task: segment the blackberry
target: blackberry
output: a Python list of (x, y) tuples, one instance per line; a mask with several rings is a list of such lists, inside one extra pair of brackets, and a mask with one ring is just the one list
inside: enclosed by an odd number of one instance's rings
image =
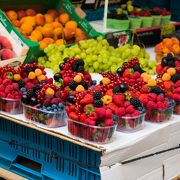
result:
[(95, 100), (93, 104), (94, 104), (94, 107), (102, 107), (103, 106), (103, 102), (100, 100)]
[(84, 66), (84, 61), (81, 59), (77, 59), (77, 61), (76, 61), (79, 66)]
[(120, 92), (123, 93), (127, 90), (128, 90), (129, 87), (127, 83), (122, 83), (118, 86), (120, 87)]
[(35, 106), (37, 104), (37, 100), (36, 97), (31, 97), (30, 100), (30, 104), (31, 106)]
[(172, 53), (168, 53), (166, 57), (166, 58), (169, 62), (169, 60), (172, 61), (170, 60), (174, 61), (174, 55), (173, 57)]
[(115, 86), (113, 89), (113, 93), (116, 94), (121, 93), (121, 91), (120, 86)]
[(22, 87), (25, 87), (25, 82), (22, 80), (20, 80), (17, 82), (18, 84), (20, 90)]
[(33, 87), (33, 91), (35, 94), (39, 94), (37, 93), (40, 92), (41, 88), (40, 90), (40, 86), (41, 85), (37, 84)]
[(68, 85), (71, 90), (75, 90), (78, 85), (79, 84), (75, 81), (74, 80), (70, 81)]
[(138, 71), (140, 74), (144, 72), (144, 71), (140, 66), (139, 64), (135, 64), (133, 68), (135, 70), (133, 71)]
[(158, 86), (152, 86), (150, 90), (150, 92), (157, 94), (157, 95), (163, 93), (163, 90)]
[(164, 67), (168, 65), (168, 61), (167, 61), (166, 57), (163, 57), (161, 63), (162, 67)]
[(79, 66), (77, 72), (83, 73), (84, 71), (84, 67), (83, 66)]
[(60, 82), (59, 81), (62, 77), (63, 76), (59, 73), (55, 73), (57, 74), (54, 74), (54, 79), (56, 82)]
[(122, 76), (124, 71), (123, 68), (119, 67), (116, 72), (119, 76)]
[(67, 100), (68, 102), (73, 104), (74, 102), (74, 96), (73, 95), (69, 95), (67, 98)]
[(88, 87), (88, 83), (87, 85), (86, 81), (82, 80), (81, 83), (81, 84), (87, 91)]
[(78, 71), (78, 65), (75, 61), (72, 65), (72, 70), (74, 71)]
[(24, 104), (28, 104), (29, 100), (28, 96), (25, 94), (23, 94), (21, 98), (21, 100)]
[(33, 96), (34, 96), (34, 92), (33, 89), (29, 89), (27, 92), (27, 97), (30, 98)]
[(94, 100), (100, 100), (102, 97), (103, 96), (100, 90), (98, 90), (94, 92), (93, 96)]
[(30, 67), (27, 67), (26, 70), (27, 73), (29, 73), (33, 71), (34, 71), (34, 69)]
[(62, 63), (59, 64), (59, 69), (62, 70), (63, 70), (64, 64)]
[(141, 101), (137, 98), (131, 98), (130, 100), (130, 104), (134, 106), (135, 109), (139, 109), (137, 108), (142, 107)]
[(168, 66), (171, 67), (175, 67), (175, 61), (173, 60), (168, 60)]
[(63, 59), (64, 63), (68, 63), (66, 62), (70, 59), (68, 58), (67, 57)]
[(175, 83), (179, 80), (180, 80), (180, 74), (173, 74), (175, 75), (171, 76), (171, 80)]

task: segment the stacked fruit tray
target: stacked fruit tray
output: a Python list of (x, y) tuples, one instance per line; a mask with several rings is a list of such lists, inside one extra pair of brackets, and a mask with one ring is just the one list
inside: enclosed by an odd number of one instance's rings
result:
[(91, 74), (85, 70), (85, 64), (83, 60), (79, 58), (64, 58), (63, 63), (59, 64), (59, 72), (55, 73), (53, 78), (47, 78), (44, 67), (40, 66), (35, 63), (31, 64), (23, 65), (16, 67), (4, 67), (0, 68), (0, 107), (2, 111), (14, 114), (22, 113), (23, 109), (24, 116), (28, 122), (35, 123), (39, 123), (51, 128), (63, 126), (67, 124), (68, 132), (74, 136), (98, 143), (107, 143), (111, 141), (115, 131), (129, 132), (138, 131), (145, 127), (145, 121), (156, 122), (163, 122), (171, 119), (173, 112), (179, 114), (180, 89), (179, 59), (175, 57), (170, 52), (156, 67), (157, 74), (153, 77), (145, 72), (142, 68), (137, 58), (133, 58), (117, 69), (116, 73), (110, 72), (100, 72), (101, 79), (99, 83), (91, 78)]

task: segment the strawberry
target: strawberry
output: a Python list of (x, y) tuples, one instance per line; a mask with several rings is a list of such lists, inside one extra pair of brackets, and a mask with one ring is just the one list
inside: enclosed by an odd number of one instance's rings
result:
[(86, 104), (88, 105), (84, 106), (84, 109), (83, 109), (86, 114), (89, 115), (93, 112), (94, 112), (94, 106), (91, 104)]
[(132, 114), (135, 110), (133, 106), (131, 105), (129, 105), (126, 109), (126, 113), (128, 114)]
[(72, 79), (73, 78), (68, 77), (64, 77), (63, 80), (64, 85), (67, 86)]
[(132, 119), (128, 119), (128, 123), (131, 128), (135, 128), (135, 121)]
[(164, 81), (163, 85), (164, 83), (164, 89), (166, 90), (170, 90), (174, 85), (175, 84), (171, 81)]
[(134, 70), (129, 68), (128, 68), (124, 71), (123, 76), (123, 77), (130, 78), (131, 78), (132, 73), (133, 75)]
[(71, 105), (70, 107), (70, 111), (75, 111), (76, 107), (75, 105)]
[(116, 111), (116, 115), (119, 116), (124, 116), (126, 112), (125, 113), (125, 108), (123, 107), (122, 107), (118, 108), (118, 110)]
[(109, 103), (107, 106), (107, 108), (111, 109), (113, 112), (116, 112), (117, 108), (118, 110), (118, 105), (117, 107), (114, 103)]
[(87, 124), (88, 124), (92, 126), (95, 126), (96, 123), (97, 122), (88, 118), (87, 120), (86, 118)]
[(140, 77), (140, 73), (137, 71), (135, 72), (134, 73), (131, 78), (136, 79), (138, 79)]
[(175, 83), (175, 87), (180, 87), (180, 80), (179, 80)]
[(94, 100), (92, 95), (89, 94), (85, 95), (85, 96), (82, 100), (81, 98), (80, 104), (83, 105), (89, 104), (93, 103)]
[(123, 106), (124, 102), (124, 95), (122, 94), (114, 94), (113, 97), (113, 101), (115, 104), (116, 105), (120, 107)]
[(107, 109), (105, 114), (105, 118), (108, 119), (112, 119), (112, 114), (113, 116), (112, 111), (111, 109)]
[(89, 117), (90, 120), (96, 121), (98, 117), (96, 112), (92, 112)]
[(163, 68), (162, 68), (161, 64), (159, 64), (156, 66), (156, 70), (157, 74), (160, 74), (161, 73)]
[(84, 113), (83, 112), (80, 116), (80, 120), (81, 122), (85, 122), (87, 118), (87, 115)]
[(164, 102), (163, 100), (164, 108), (167, 108), (169, 106), (169, 102), (165, 100)]
[(70, 106), (66, 106), (66, 111), (68, 115), (70, 111)]
[(112, 119), (106, 119), (105, 122), (105, 126), (112, 126), (114, 123)]
[(104, 120), (105, 115), (106, 111), (107, 110), (103, 107), (99, 107), (101, 108), (95, 108), (95, 111), (97, 115), (99, 121), (100, 120)]
[(76, 112), (71, 112), (68, 114), (69, 118), (70, 118), (77, 121), (79, 120), (79, 117)]

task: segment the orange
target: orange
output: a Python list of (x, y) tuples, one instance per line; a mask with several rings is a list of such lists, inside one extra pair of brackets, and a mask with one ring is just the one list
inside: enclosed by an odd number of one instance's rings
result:
[(27, 17), (23, 17), (20, 21), (21, 24), (26, 23), (24, 24), (29, 24), (34, 27), (36, 24), (35, 16), (25, 16)]
[(54, 34), (54, 39), (59, 39), (57, 38), (62, 36), (63, 29), (60, 27), (56, 28), (55, 28), (53, 32)]
[(21, 23), (20, 25), (20, 21), (16, 20), (13, 20), (12, 23), (15, 27), (20, 27)]
[(77, 23), (75, 21), (71, 20), (72, 21), (68, 21), (65, 25), (65, 28), (70, 29), (71, 29), (75, 32), (77, 27)]
[(176, 74), (176, 69), (174, 68), (169, 68), (167, 71), (167, 73), (171, 75), (171, 76), (175, 74)]
[(104, 77), (102, 80), (103, 85), (106, 85), (110, 83), (112, 81), (108, 78)]
[(20, 29), (22, 33), (22, 34), (26, 35), (30, 35), (33, 29), (33, 28), (31, 24), (23, 23), (20, 27)]
[(51, 38), (45, 38), (41, 41), (43, 41), (48, 45), (54, 43), (54, 40)]
[(180, 46), (178, 44), (174, 44), (172, 48), (173, 53), (177, 55), (180, 54)]
[(36, 36), (29, 36), (29, 39), (32, 41), (38, 42), (38, 40)]
[(45, 24), (46, 20), (44, 16), (45, 15), (40, 14), (42, 13), (37, 13), (39, 14), (36, 14), (35, 19), (36, 25), (43, 26)]
[(59, 13), (55, 10), (53, 9), (49, 9), (47, 12), (47, 14), (51, 15), (53, 18), (54, 20), (57, 16), (58, 18)]
[(35, 79), (36, 76), (34, 72), (30, 72), (28, 75), (28, 78), (31, 79)]
[(36, 71), (35, 72), (36, 76), (40, 76), (42, 74), (42, 70), (38, 68), (34, 70)]
[(162, 52), (162, 47), (163, 49), (162, 43), (160, 43), (156, 45), (155, 48), (155, 52), (158, 52), (156, 53), (160, 52), (159, 53)]
[(76, 91), (79, 92), (84, 91), (85, 90), (83, 86), (82, 85), (78, 85), (76, 88)]
[(19, 19), (18, 18), (17, 13), (15, 11), (11, 10), (7, 11), (6, 14), (7, 16), (11, 21)]
[(49, 45), (45, 42), (44, 41), (40, 41), (39, 44), (40, 44), (40, 48), (44, 49), (45, 48)]
[(152, 79), (149, 79), (148, 81), (148, 85), (151, 86), (155, 86), (157, 84), (156, 80)]
[(155, 58), (156, 58), (157, 63), (158, 62), (161, 62), (163, 55), (164, 54), (158, 53), (157, 53)]
[(15, 81), (19, 81), (21, 78), (20, 74), (14, 74), (14, 79)]
[(62, 39), (57, 39), (55, 43), (58, 45), (63, 45), (67, 43)]
[(32, 30), (31, 37), (35, 37), (38, 41), (42, 40), (43, 37), (41, 32), (37, 30), (34, 30), (33, 32)]
[(46, 14), (44, 15), (45, 19), (45, 22), (47, 23), (51, 23), (55, 20), (54, 19), (50, 14)]
[(173, 43), (171, 39), (169, 38), (164, 38), (162, 42), (163, 42), (163, 45), (168, 46), (166, 45), (172, 46)]
[(61, 16), (60, 14), (58, 19), (60, 23), (65, 24), (70, 20), (70, 16), (66, 13), (62, 13)]
[(42, 33), (44, 37), (53, 37), (53, 32), (54, 28), (52, 24), (48, 23), (49, 24), (45, 24), (42, 29)]
[(79, 36), (84, 35), (84, 33), (80, 28), (76, 28), (75, 35), (75, 37)]
[(79, 83), (82, 81), (82, 77), (80, 75), (76, 75), (74, 78), (74, 82), (75, 80), (78, 84)]
[(73, 31), (70, 29), (64, 28), (63, 31), (63, 33), (65, 40), (69, 40), (73, 38), (74, 36), (74, 31)]
[(145, 82), (147, 83), (151, 78), (152, 77), (148, 74), (146, 73), (142, 76), (144, 81)]
[(162, 80), (165, 81), (169, 81), (171, 78), (170, 74), (166, 73), (164, 73), (162, 77)]
[(62, 27), (61, 28), (63, 27), (61, 23), (55, 21), (52, 23), (54, 28)]
[(177, 38), (173, 37), (171, 39), (173, 43), (174, 44), (180, 45), (179, 44), (179, 40)]
[(167, 54), (171, 52), (170, 51), (167, 47), (163, 47), (163, 51), (162, 49), (163, 53)]

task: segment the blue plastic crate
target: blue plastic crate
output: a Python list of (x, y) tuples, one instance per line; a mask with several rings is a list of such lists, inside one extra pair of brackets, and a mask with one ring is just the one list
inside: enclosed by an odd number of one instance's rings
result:
[(94, 151), (85, 147), (71, 143), (62, 139), (52, 136), (28, 127), (24, 126), (3, 118), (0, 118), (0, 133), (1, 131), (0, 140), (0, 167), (4, 168), (27, 178), (36, 180), (43, 179), (50, 180), (54, 179), (61, 180), (100, 180), (100, 172), (99, 168), (100, 162), (101, 152)]

